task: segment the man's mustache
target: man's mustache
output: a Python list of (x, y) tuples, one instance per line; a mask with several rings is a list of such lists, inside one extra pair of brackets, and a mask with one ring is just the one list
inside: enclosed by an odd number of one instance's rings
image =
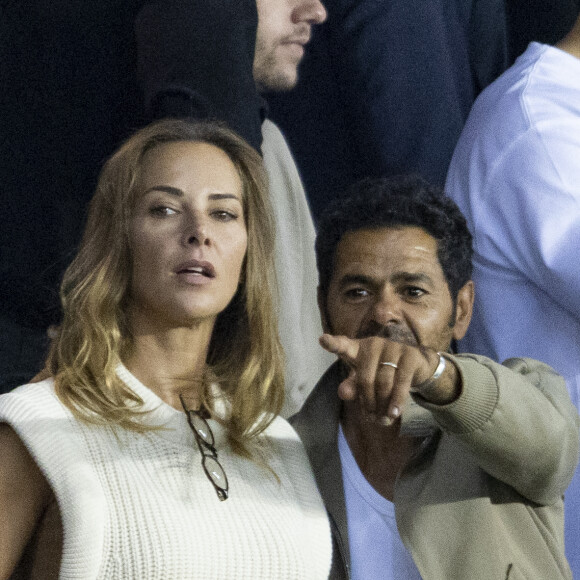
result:
[(374, 321), (371, 321), (363, 327), (357, 332), (356, 337), (358, 339), (373, 337), (385, 338), (392, 341), (414, 346), (418, 344), (413, 334), (407, 329), (402, 328), (396, 325), (383, 325), (379, 324)]

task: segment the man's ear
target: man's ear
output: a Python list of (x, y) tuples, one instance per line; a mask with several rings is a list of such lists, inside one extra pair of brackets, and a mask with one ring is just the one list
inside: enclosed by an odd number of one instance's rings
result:
[(453, 330), (453, 338), (456, 340), (460, 340), (465, 336), (471, 320), (473, 310), (474, 296), (474, 284), (472, 280), (469, 280), (458, 292), (456, 301), (455, 318), (455, 322)]
[(326, 333), (332, 334), (328, 320), (326, 309), (326, 296), (323, 295), (323, 291), (319, 285), (317, 288), (317, 301), (319, 309), (323, 331)]

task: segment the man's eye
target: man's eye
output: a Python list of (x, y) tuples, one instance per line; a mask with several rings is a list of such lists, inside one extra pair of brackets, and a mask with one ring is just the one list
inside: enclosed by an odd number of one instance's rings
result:
[(412, 298), (418, 298), (422, 296), (426, 293), (422, 288), (416, 287), (407, 287), (404, 292), (407, 297)]
[(361, 288), (350, 288), (352, 289), (347, 289), (344, 293), (345, 296), (350, 299), (358, 299), (365, 298), (369, 296), (369, 291), (365, 289)]

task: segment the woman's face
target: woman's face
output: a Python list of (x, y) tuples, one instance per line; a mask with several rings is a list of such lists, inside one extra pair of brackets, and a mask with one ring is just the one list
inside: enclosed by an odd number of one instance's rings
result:
[(202, 321), (213, 323), (219, 313), (224, 310), (236, 292), (247, 247), (247, 240), (242, 197), (242, 182), (235, 166), (225, 152), (211, 144), (192, 142), (177, 142), (159, 145), (145, 154), (137, 184), (137, 196), (130, 224), (130, 239), (133, 265), (130, 292), (131, 313), (151, 322), (167, 326), (190, 326)]

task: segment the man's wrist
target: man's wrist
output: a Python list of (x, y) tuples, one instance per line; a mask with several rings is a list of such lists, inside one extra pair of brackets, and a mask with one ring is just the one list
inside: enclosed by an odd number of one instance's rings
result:
[(444, 405), (449, 404), (458, 398), (461, 391), (460, 374), (454, 362), (444, 352), (436, 352), (439, 358), (437, 366), (432, 376), (422, 383), (416, 386), (412, 389), (413, 393), (431, 404)]

